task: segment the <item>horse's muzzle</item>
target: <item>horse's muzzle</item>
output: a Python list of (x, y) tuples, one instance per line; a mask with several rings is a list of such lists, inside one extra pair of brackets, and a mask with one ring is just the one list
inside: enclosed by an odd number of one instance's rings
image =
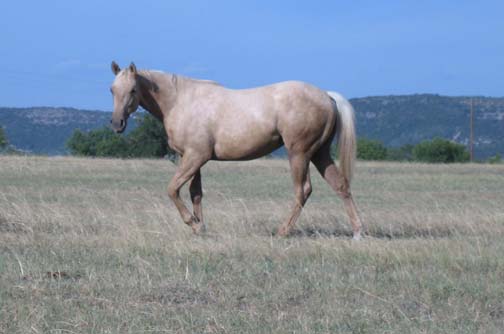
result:
[(119, 133), (119, 134), (125, 131), (127, 125), (127, 121), (123, 119), (122, 119), (117, 122), (112, 119), (110, 122), (111, 124), (111, 126), (114, 132)]

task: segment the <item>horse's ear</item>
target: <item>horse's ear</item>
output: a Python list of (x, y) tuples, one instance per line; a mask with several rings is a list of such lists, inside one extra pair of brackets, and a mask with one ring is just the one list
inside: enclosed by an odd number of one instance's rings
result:
[(137, 70), (135, 65), (132, 61), (129, 67), (130, 72), (133, 74), (137, 74)]
[(112, 71), (116, 76), (121, 70), (118, 64), (114, 61), (112, 61), (111, 66)]

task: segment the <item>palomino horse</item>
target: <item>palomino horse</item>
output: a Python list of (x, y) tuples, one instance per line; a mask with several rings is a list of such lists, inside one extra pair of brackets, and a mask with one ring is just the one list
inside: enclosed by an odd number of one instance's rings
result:
[[(247, 160), (261, 157), (284, 145), (287, 149), (295, 193), (295, 201), (289, 216), (277, 231), (280, 236), (287, 235), (299, 216), (303, 207), (312, 191), (309, 169), (310, 160), (334, 191), (342, 198), (353, 229), (354, 240), (361, 237), (361, 223), (350, 190), (350, 183), (354, 167), (356, 139), (353, 108), (347, 100), (337, 93), (326, 92), (306, 83), (290, 81), (252, 89), (231, 90), (211, 81), (197, 80), (157, 71), (137, 70), (133, 63), (127, 68), (122, 70), (112, 61), (112, 71), (116, 75), (111, 90), (115, 102), (111, 122), (112, 127), (118, 134), (125, 130), (128, 118), (140, 105), (164, 123), (170, 147), (181, 155), (179, 167), (168, 185), (168, 193), (185, 223), (197, 233), (204, 227), (202, 211), (202, 190), (200, 169), (208, 160)], [(190, 192), (193, 209), (193, 215), (184, 204), (179, 195), (180, 188), (191, 179)], [(340, 167), (336, 167), (330, 155), (331, 142), (337, 133)]]

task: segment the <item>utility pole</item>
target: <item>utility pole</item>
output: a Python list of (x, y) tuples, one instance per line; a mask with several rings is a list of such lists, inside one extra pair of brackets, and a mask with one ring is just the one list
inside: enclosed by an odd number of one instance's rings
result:
[(470, 137), (469, 141), (470, 151), (470, 161), (473, 162), (474, 160), (474, 151), (473, 147), (474, 139), (474, 115), (473, 104), (473, 100), (471, 97), (470, 104)]

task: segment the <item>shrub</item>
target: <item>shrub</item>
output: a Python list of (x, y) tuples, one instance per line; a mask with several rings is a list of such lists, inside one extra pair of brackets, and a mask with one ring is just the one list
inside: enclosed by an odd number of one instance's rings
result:
[(470, 160), (470, 156), (464, 145), (459, 144), (440, 138), (436, 138), (430, 141), (424, 141), (416, 145), (413, 149), (413, 154), (414, 160), (433, 163), (443, 163), (466, 162)]
[(488, 163), (493, 164), (498, 164), (502, 162), (502, 160), (500, 154), (496, 154), (496, 155), (491, 157), (488, 159)]
[(363, 139), (358, 139), (357, 144), (357, 158), (364, 160), (385, 160), (387, 156), (387, 148), (380, 142), (376, 140), (370, 140), (361, 138)]
[(23, 153), (19, 151), (16, 148), (9, 144), (7, 137), (3, 128), (0, 125), (0, 154), (19, 155)]
[(413, 159), (413, 150), (414, 146), (410, 144), (407, 144), (400, 147), (395, 147), (387, 148), (387, 160), (396, 161), (412, 161)]
[(0, 125), (0, 150), (7, 148), (8, 144), (7, 138), (5, 134), (4, 130)]
[(72, 155), (91, 156), (96, 156), (127, 157), (129, 154), (126, 139), (115, 133), (110, 129), (104, 126), (103, 128), (92, 130), (88, 132), (83, 132), (79, 130), (75, 131), (66, 144)]

